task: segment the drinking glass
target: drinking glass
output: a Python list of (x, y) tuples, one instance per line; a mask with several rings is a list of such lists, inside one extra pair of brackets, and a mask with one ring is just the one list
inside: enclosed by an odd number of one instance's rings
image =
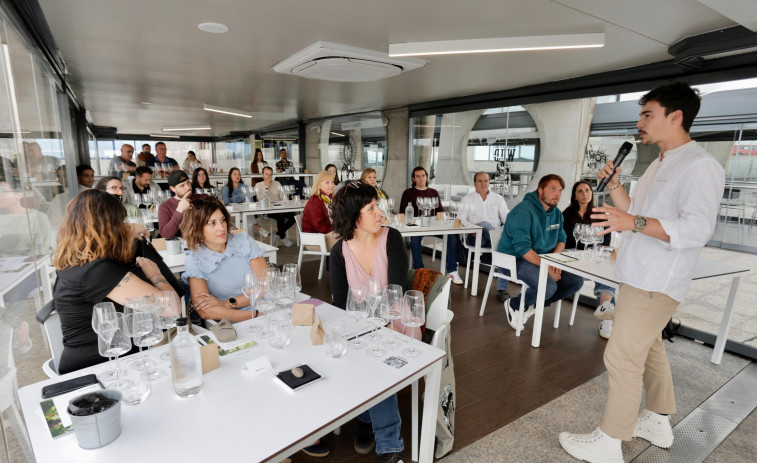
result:
[(584, 254), (583, 260), (590, 260), (590, 254), (589, 245), (593, 242), (591, 236), (591, 226), (588, 224), (582, 224), (581, 229), (580, 242), (584, 244), (584, 251), (583, 256)]
[(132, 406), (140, 404), (147, 400), (151, 392), (151, 381), (149, 376), (141, 374), (137, 371), (131, 370), (125, 370), (119, 380), (117, 389), (122, 395), (122, 402), (126, 405)]
[(143, 333), (149, 325), (149, 331), (145, 334), (139, 337), (135, 338), (135, 344), (148, 347), (148, 349), (144, 355), (147, 357), (147, 362), (149, 365), (143, 372), (142, 376), (147, 376), (151, 380), (156, 380), (166, 376), (165, 370), (156, 367), (154, 363), (150, 360), (151, 348), (154, 345), (162, 341), (163, 335), (160, 318), (161, 308), (157, 303), (152, 302), (142, 306), (143, 310), (140, 311), (135, 323), (139, 323)]
[(125, 332), (124, 317), (123, 313), (115, 313), (116, 329), (110, 341), (106, 341), (102, 336), (98, 336), (98, 350), (101, 356), (110, 358), (115, 356), (115, 375), (112, 380), (106, 380), (106, 375), (100, 375), (99, 377), (103, 382), (108, 381), (107, 387), (117, 389), (126, 385), (120, 377), (122, 373), (120, 367), (120, 356), (130, 351), (132, 347), (131, 341)]
[(420, 350), (416, 349), (413, 336), (415, 328), (422, 326), (425, 322), (425, 307), (424, 296), (422, 292), (413, 290), (409, 290), (404, 294), (402, 321), (403, 324), (412, 328), (411, 335), (410, 346), (402, 350), (403, 354), (409, 357), (416, 357), (420, 354)]
[[(390, 321), (392, 331), (394, 334), (394, 320), (402, 318), (402, 307), (403, 291), (401, 286), (396, 284), (389, 284), (383, 292), (380, 308), (380, 313), (382, 318)], [(383, 343), (384, 347), (391, 349), (396, 349), (400, 347), (400, 343), (393, 334), (387, 338)]]
[[(92, 319), (91, 321), (93, 329), (98, 336), (98, 341), (102, 341), (106, 345), (110, 344), (115, 333), (118, 328), (118, 322), (114, 305), (110, 302), (97, 303), (93, 308)], [(112, 356), (108, 356), (110, 368), (98, 375), (102, 381), (112, 381), (116, 379), (117, 375), (117, 371), (112, 368)]]
[[(377, 335), (376, 331), (387, 324), (387, 319), (383, 317), (386, 310), (382, 307), (385, 299), (385, 291), (382, 291), (377, 297), (377, 302), (373, 308), (373, 312), (369, 320), (374, 326), (374, 331), (371, 336), (370, 340), (374, 343), (367, 350), (368, 354), (372, 356), (378, 357), (382, 356), (386, 353), (376, 342), (381, 339), (381, 336)], [(370, 296), (371, 300), (374, 296)]]
[[(249, 299), (251, 311), (254, 312), (254, 309), (259, 292), (256, 278), (254, 274), (250, 272), (246, 274), (244, 280), (242, 290), (244, 295)], [(250, 332), (255, 333), (261, 329), (260, 325), (254, 322), (254, 320), (250, 323), (249, 328)]]
[(295, 293), (294, 276), (290, 273), (286, 272), (279, 275), (276, 282), (277, 289), (275, 297), (278, 308), (282, 310), (286, 315), (290, 317), (292, 312), (292, 306), (295, 301)]
[(270, 326), (271, 334), (269, 338), (269, 344), (274, 348), (279, 349), (283, 349), (287, 347), (291, 341), (293, 328), (291, 320), (285, 312), (277, 317), (273, 318)]
[(133, 343), (140, 348), (137, 360), (131, 364), (132, 368), (139, 371), (143, 371), (152, 366), (148, 358), (144, 356), (142, 348), (146, 346), (138, 341), (145, 336), (149, 335), (152, 330), (152, 319), (147, 309), (148, 307), (146, 298), (142, 297), (130, 298), (125, 301), (124, 308), (125, 324), (127, 331), (127, 335), (133, 338)]
[(138, 207), (141, 205), (142, 205), (142, 195), (139, 193), (132, 193), (132, 199), (135, 205)]
[[(368, 317), (368, 310), (366, 300), (367, 292), (364, 286), (353, 286), (349, 288), (349, 290), (346, 305), (347, 314), (354, 318), (355, 328), (356, 333), (360, 320)], [(350, 346), (356, 349), (362, 348), (365, 344), (359, 337), (355, 337)]]
[[(171, 341), (170, 333), (170, 329), (176, 327), (176, 321), (179, 317), (181, 312), (181, 305), (179, 297), (177, 293), (173, 291), (161, 291), (154, 296), (160, 307), (160, 327), (166, 330), (167, 340), (169, 346)], [(160, 359), (168, 361), (170, 360), (170, 352), (167, 350), (160, 355)]]
[(283, 272), (288, 273), (293, 275), (293, 281), (295, 289), (299, 293), (302, 289), (301, 276), (299, 266), (295, 263), (290, 263), (283, 266)]
[(350, 332), (350, 328), (344, 320), (334, 320), (326, 324), (325, 328), (326, 338), (326, 352), (329, 357), (334, 358), (340, 358), (344, 356), (348, 349), (348, 336)]
[(270, 337), (271, 333), (270, 326), (270, 317), (267, 315), (274, 310), (276, 306), (275, 292), (273, 280), (271, 279), (270, 275), (266, 275), (257, 279), (257, 286), (259, 293), (256, 299), (255, 309), (264, 313), (265, 319), (265, 328), (258, 333), (259, 337), (264, 339)]
[(581, 234), (581, 228), (583, 224), (579, 223), (575, 224), (573, 229), (572, 232), (576, 245), (576, 246), (575, 250), (578, 251), (578, 245)]
[(374, 343), (381, 339), (381, 336), (377, 334), (377, 330), (382, 326), (386, 326), (386, 322), (380, 315), (380, 306), (379, 308), (383, 293), (383, 285), (377, 280), (370, 280), (366, 285), (366, 301), (368, 312), (368, 320), (373, 326), (373, 330), (369, 338), (370, 341)]
[(598, 246), (604, 242), (604, 235), (601, 235), (601, 232), (604, 230), (603, 227), (591, 226), (591, 238), (594, 244), (594, 262), (601, 262), (601, 248)]

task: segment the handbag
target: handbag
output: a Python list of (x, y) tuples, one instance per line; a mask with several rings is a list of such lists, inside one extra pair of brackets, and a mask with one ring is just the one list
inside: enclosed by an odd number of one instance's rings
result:
[(446, 337), (446, 352), (447, 354), (442, 367), (438, 400), (438, 409), (436, 427), (436, 439), (435, 458), (441, 458), (452, 450), (454, 443), (454, 423), (456, 403), (456, 392), (454, 366), (451, 350), (451, 334), (448, 326)]

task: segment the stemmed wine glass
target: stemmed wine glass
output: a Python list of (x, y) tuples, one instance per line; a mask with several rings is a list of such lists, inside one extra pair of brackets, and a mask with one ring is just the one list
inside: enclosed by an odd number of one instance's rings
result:
[(276, 299), (277, 303), (287, 316), (290, 316), (292, 312), (292, 306), (295, 301), (295, 294), (296, 294), (293, 273), (285, 272), (279, 274), (276, 283), (277, 288)]
[[(93, 329), (98, 336), (98, 342), (102, 341), (106, 345), (110, 344), (118, 327), (118, 322), (114, 305), (110, 302), (97, 303), (93, 308), (92, 319), (92, 325)], [(114, 381), (117, 377), (117, 370), (111, 368), (99, 375), (103, 381)], [(111, 359), (112, 356), (108, 356), (110, 366), (112, 366)]]
[(293, 275), (293, 283), (297, 292), (301, 292), (302, 288), (301, 276), (299, 266), (295, 263), (290, 263), (283, 266), (283, 272), (288, 273)]
[(138, 207), (142, 205), (142, 195), (139, 193), (135, 193), (137, 192), (133, 193), (132, 194), (132, 199), (135, 205)]
[[(402, 316), (402, 299), (403, 295), (402, 286), (395, 284), (389, 284), (385, 289), (383, 293), (380, 308), (380, 314), (382, 318), (390, 321), (392, 332), (394, 332), (394, 320), (399, 320)], [(383, 343), (384, 347), (391, 349), (396, 349), (400, 347), (399, 341), (393, 336), (389, 336)]]
[(584, 260), (590, 260), (590, 254), (589, 245), (593, 242), (591, 236), (591, 228), (590, 224), (582, 224), (581, 229), (580, 242), (584, 244)]
[[(177, 293), (173, 291), (161, 291), (154, 296), (160, 307), (160, 324), (161, 328), (166, 330), (169, 346), (171, 341), (170, 333), (170, 329), (176, 327), (176, 321), (179, 317), (181, 312), (181, 304)], [(168, 361), (170, 360), (170, 352), (167, 350), (160, 355), (160, 359)]]
[[(346, 305), (347, 314), (351, 316), (355, 319), (355, 332), (357, 330), (360, 320), (368, 317), (368, 309), (366, 300), (367, 294), (366, 288), (362, 286), (353, 286), (349, 288), (349, 290)], [(363, 348), (364, 344), (358, 335), (350, 344), (350, 346), (356, 349)]]
[(412, 357), (417, 357), (421, 352), (415, 348), (414, 339), (414, 329), (421, 326), (425, 323), (425, 307), (424, 296), (422, 292), (414, 290), (409, 290), (404, 294), (402, 321), (403, 325), (412, 327), (410, 345), (402, 351), (405, 356)]
[(121, 370), (120, 369), (120, 356), (130, 351), (132, 346), (131, 341), (125, 332), (124, 317), (122, 313), (114, 313), (116, 329), (114, 332), (110, 341), (106, 341), (102, 336), (98, 336), (98, 350), (101, 356), (111, 358), (116, 357), (114, 383), (106, 385), (106, 387), (113, 387), (119, 389), (130, 386), (131, 381), (120, 379)]
[(581, 229), (583, 225), (584, 224), (576, 223), (572, 231), (572, 234), (574, 238), (576, 245), (576, 246), (575, 250), (578, 251), (578, 245), (581, 234)]
[(369, 338), (370, 341), (374, 343), (381, 339), (381, 336), (376, 332), (380, 327), (386, 325), (386, 321), (380, 316), (380, 307), (383, 291), (383, 285), (377, 280), (370, 280), (366, 285), (366, 302), (368, 310), (368, 321), (372, 324), (374, 328)]
[(591, 226), (591, 234), (590, 234), (592, 241), (594, 244), (594, 262), (601, 262), (601, 251), (599, 245), (603, 243), (605, 237), (600, 233), (603, 231), (603, 227)]
[(149, 347), (145, 354), (147, 367), (142, 374), (152, 380), (156, 380), (166, 376), (165, 370), (156, 368), (154, 363), (150, 359), (151, 347), (163, 340), (163, 335), (160, 317), (161, 309), (159, 305), (153, 301), (151, 301), (141, 306), (142, 310), (138, 310), (134, 319), (135, 326), (135, 330), (141, 333), (145, 333), (134, 339), (134, 344), (140, 346)]
[[(383, 356), (386, 353), (376, 342), (382, 338), (376, 331), (387, 324), (387, 319), (383, 317), (384, 311), (382, 305), (383, 304), (385, 291), (381, 291), (377, 296), (370, 295), (369, 300), (371, 301), (372, 309), (371, 317), (369, 317), (369, 321), (374, 325), (374, 331), (371, 336), (371, 341), (374, 343), (367, 351), (369, 355), (377, 357)], [(374, 297), (376, 301), (375, 305), (373, 301)]]
[[(246, 274), (245, 275), (243, 286), (243, 294), (247, 297), (250, 302), (250, 310), (253, 311), (255, 310), (256, 300), (259, 294), (259, 288), (257, 284), (257, 280), (254, 274), (251, 272)], [(250, 332), (254, 333), (260, 330), (260, 324), (254, 323), (254, 319), (250, 324)]]
[(269, 313), (275, 309), (276, 303), (276, 292), (274, 286), (274, 281), (269, 274), (258, 278), (257, 283), (258, 297), (257, 295), (255, 309), (264, 313), (265, 319), (265, 328), (257, 334), (261, 338), (268, 338), (271, 334)]

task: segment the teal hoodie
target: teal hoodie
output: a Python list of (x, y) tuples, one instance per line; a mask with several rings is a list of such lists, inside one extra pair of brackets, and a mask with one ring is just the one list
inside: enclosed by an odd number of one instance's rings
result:
[(532, 248), (537, 254), (551, 253), (559, 242), (566, 242), (567, 236), (563, 228), (563, 215), (558, 208), (552, 207), (545, 211), (543, 205), (539, 199), (537, 190), (526, 194), (523, 201), (514, 207), (508, 214), (503, 233), (498, 245), (497, 251), (520, 258)]

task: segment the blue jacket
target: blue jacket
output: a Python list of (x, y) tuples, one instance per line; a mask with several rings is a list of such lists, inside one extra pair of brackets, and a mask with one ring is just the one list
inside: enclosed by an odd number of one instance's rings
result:
[(513, 208), (508, 215), (502, 236), (497, 247), (497, 251), (521, 258), (531, 249), (540, 254), (552, 252), (559, 242), (565, 242), (567, 236), (563, 228), (563, 216), (560, 210), (555, 207), (545, 211), (536, 191), (525, 194), (524, 200)]
[(244, 203), (244, 196), (240, 188), (238, 187), (234, 190), (230, 197), (229, 194), (229, 187), (225, 185), (222, 189), (222, 198), (224, 205), (228, 205), (234, 203)]

